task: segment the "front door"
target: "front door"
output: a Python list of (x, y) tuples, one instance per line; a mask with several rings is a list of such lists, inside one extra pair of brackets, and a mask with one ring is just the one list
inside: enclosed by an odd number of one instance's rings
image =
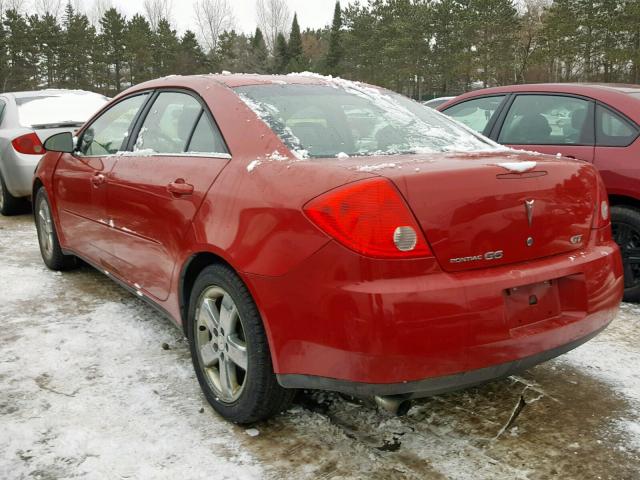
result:
[(142, 94), (124, 99), (108, 109), (92, 122), (81, 134), (76, 152), (72, 154), (62, 154), (55, 171), (53, 182), (61, 226), (65, 236), (65, 244), (76, 253), (101, 266), (108, 262), (110, 247), (110, 228), (106, 208), (108, 178), (116, 162), (116, 154), (126, 142), (128, 134), (138, 113), (149, 94)]
[(117, 260), (117, 268), (127, 282), (138, 290), (163, 301), (168, 297), (173, 271), (191, 222), (211, 185), (230, 159), (224, 142), (205, 104), (197, 96), (181, 91), (160, 91), (147, 110), (146, 117), (140, 120), (133, 150), (120, 157), (110, 177), (108, 189), (108, 216), (114, 227), (113, 253)]
[(563, 95), (541, 94), (520, 94), (515, 97), (505, 117), (497, 138), (497, 142), (519, 149), (554, 155), (560, 154), (565, 157), (574, 158), (592, 163), (594, 159), (594, 102), (585, 98)]

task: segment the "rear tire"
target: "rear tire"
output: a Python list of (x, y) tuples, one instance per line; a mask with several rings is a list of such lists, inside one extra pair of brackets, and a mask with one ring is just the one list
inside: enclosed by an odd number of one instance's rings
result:
[(56, 271), (63, 271), (72, 269), (77, 267), (77, 257), (63, 254), (58, 238), (55, 223), (51, 214), (51, 209), (47, 194), (43, 186), (37, 192), (34, 204), (34, 214), (40, 249), (43, 260), (46, 266), (50, 269)]
[(0, 213), (4, 216), (13, 216), (24, 212), (26, 203), (24, 199), (19, 198), (12, 195), (7, 188), (2, 174), (0, 172)]
[(632, 207), (624, 206), (615, 206), (611, 208), (611, 218), (613, 235), (614, 239), (620, 247), (623, 259), (624, 274), (625, 278), (624, 301), (637, 303), (640, 302), (640, 261), (632, 261), (630, 257), (637, 257), (640, 252), (640, 211)]
[(197, 278), (191, 293), (187, 329), (193, 363), (198, 380), (206, 398), (213, 408), (227, 420), (240, 424), (248, 424), (272, 417), (288, 407), (296, 391), (282, 388), (278, 383), (274, 373), (267, 338), (259, 312), (247, 288), (237, 274), (227, 265), (215, 264), (205, 268)]

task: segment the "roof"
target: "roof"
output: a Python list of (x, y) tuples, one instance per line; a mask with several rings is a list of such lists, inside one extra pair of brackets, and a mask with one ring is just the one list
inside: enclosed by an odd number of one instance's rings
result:
[(0, 93), (2, 95), (12, 96), (15, 98), (37, 97), (44, 96), (42, 97), (51, 96), (58, 96), (64, 94), (79, 94), (94, 93), (89, 91), (74, 89), (76, 90), (68, 89), (44, 89), (40, 90), (30, 91), (12, 92), (8, 92)]

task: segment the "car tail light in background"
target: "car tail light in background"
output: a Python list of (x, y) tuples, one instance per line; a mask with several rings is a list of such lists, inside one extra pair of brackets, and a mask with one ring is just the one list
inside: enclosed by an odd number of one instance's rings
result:
[(417, 222), (408, 206), (397, 190), (388, 180), (379, 178), (355, 182), (328, 192), (312, 200), (304, 206), (304, 212), (320, 229), (347, 247), (363, 255), (380, 258), (413, 258), (431, 256), (431, 251)]
[(41, 155), (45, 153), (45, 150), (37, 134), (35, 133), (30, 133), (25, 135), (15, 138), (12, 142), (13, 147), (17, 152), (22, 154)]

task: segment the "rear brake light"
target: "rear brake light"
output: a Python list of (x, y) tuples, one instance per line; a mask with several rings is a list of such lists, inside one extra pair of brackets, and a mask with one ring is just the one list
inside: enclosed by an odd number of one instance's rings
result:
[(45, 153), (44, 148), (39, 138), (36, 133), (31, 133), (15, 138), (12, 142), (13, 148), (19, 153), (24, 154), (41, 155)]
[(304, 212), (319, 228), (345, 246), (363, 255), (380, 258), (413, 258), (431, 256), (431, 251), (411, 211), (395, 187), (387, 180), (378, 178), (353, 183), (328, 192), (308, 202), (304, 207)]

